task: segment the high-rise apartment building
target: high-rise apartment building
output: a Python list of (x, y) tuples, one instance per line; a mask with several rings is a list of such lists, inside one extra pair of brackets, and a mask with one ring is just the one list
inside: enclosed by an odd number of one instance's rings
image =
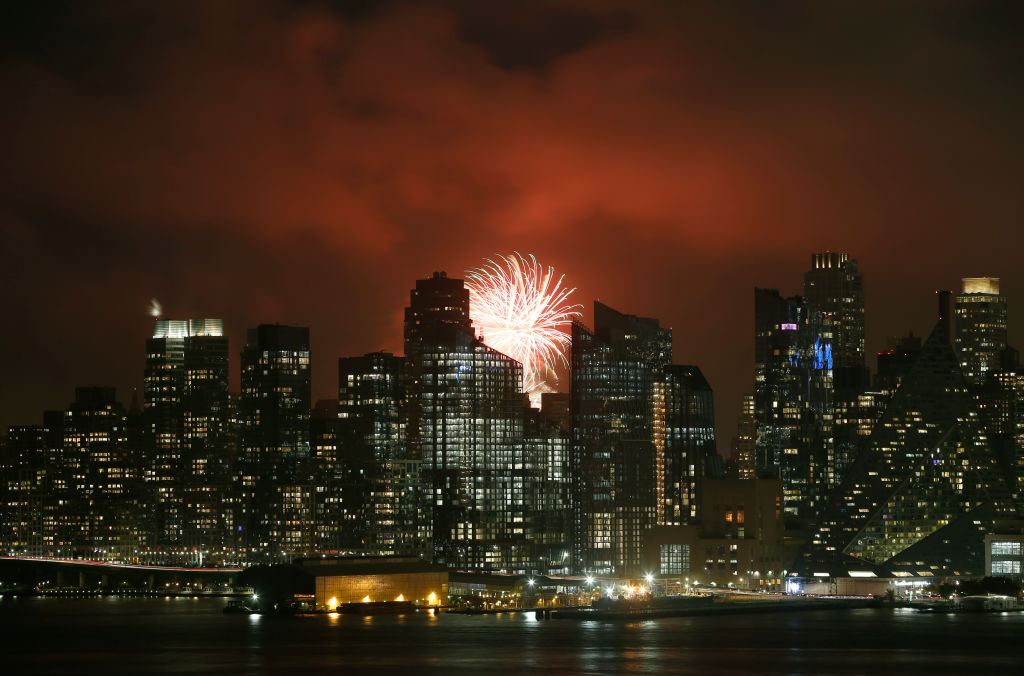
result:
[(420, 462), (435, 562), (467, 569), (521, 571), (535, 568), (525, 516), (524, 484), (516, 475), (516, 467), (523, 464), (522, 365), (475, 339), (469, 317), (468, 293), (462, 280), (448, 278), (444, 273), (435, 273), (431, 279), (418, 280), (405, 315), (408, 460)]
[(405, 437), (406, 416), (405, 377), (405, 359), (389, 353), (379, 352), (359, 357), (339, 358), (339, 442), (342, 456), (350, 467), (357, 468), (363, 482), (359, 515), (363, 546), (375, 555), (416, 552), (416, 545), (404, 539), (398, 528), (413, 517), (407, 512), (418, 509), (417, 487), (406, 484), (405, 480), (409, 473), (404, 471), (407, 460)]
[(543, 402), (554, 405), (552, 410), (539, 410), (529, 407), (524, 407), (524, 431), (522, 463), (513, 468), (515, 482), (522, 482), (524, 495), (524, 527), (530, 535), (532, 553), (538, 572), (545, 574), (567, 574), (571, 572), (570, 543), (568, 535), (571, 522), (569, 506), (571, 499), (571, 480), (569, 462), (569, 434), (562, 424), (559, 398), (547, 397)]
[(224, 499), (230, 483), (229, 469), (235, 450), (234, 430), (231, 421), (229, 386), (229, 342), (220, 319), (199, 319), (181, 320), (157, 319), (152, 338), (147, 340), (143, 422), (143, 477), (145, 484), (146, 519), (150, 559), (158, 552), (172, 560), (193, 556), (190, 552), (215, 551), (223, 548), (228, 526), (224, 521)]
[(711, 467), (717, 455), (714, 412), (713, 392), (698, 366), (687, 365), (669, 365), (664, 368), (661, 377), (655, 385), (654, 414), (657, 489), (657, 525), (684, 525), (699, 520), (700, 497), (699, 492), (702, 480), (709, 472), (717, 474), (717, 467)]
[(352, 526), (359, 515), (354, 514), (348, 519), (349, 506), (346, 502), (347, 469), (343, 464), (340, 453), (338, 405), (336, 400), (319, 400), (312, 409), (310, 423), (310, 447), (313, 484), (313, 503), (314, 514), (313, 551), (322, 555), (339, 555), (352, 550), (350, 536), (354, 530)]
[(955, 343), (964, 377), (970, 385), (983, 385), (989, 373), (999, 368), (1001, 356), (1007, 345), (1007, 300), (1000, 292), (1000, 279), (995, 277), (963, 278), (962, 292), (955, 297)]
[(639, 572), (643, 532), (657, 523), (659, 472), (656, 436), (660, 433), (664, 445), (666, 420), (659, 423), (662, 429), (656, 430), (654, 398), (656, 388), (672, 356), (672, 333), (655, 319), (623, 314), (601, 303), (594, 302), (594, 331), (575, 321), (572, 328), (571, 383), (570, 415), (572, 426), (571, 466), (574, 470), (573, 493), (572, 555), (575, 570), (604, 574), (629, 575)]
[(2, 480), (2, 497), (0, 501), (0, 546), (6, 555), (23, 556), (42, 556), (50, 554), (44, 547), (44, 539), (47, 527), (45, 522), (47, 499), (53, 472), (58, 469), (46, 464), (46, 429), (40, 425), (9, 426), (4, 446), (0, 446), (0, 476)]
[(72, 473), (80, 529), (73, 543), (75, 550), (84, 558), (115, 561), (134, 561), (139, 543), (137, 472), (137, 449), (129, 448), (125, 408), (117, 401), (114, 387), (81, 387), (75, 389), (75, 400), (65, 412), (63, 445), (65, 456), (72, 458), (75, 469)]
[(939, 321), (873, 429), (867, 445), (830, 501), (827, 510), (812, 534), (808, 560), (834, 560), (841, 555), (860, 557), (869, 565), (908, 566), (929, 570), (931, 574), (966, 574), (984, 570), (983, 537), (999, 516), (1013, 515), (1004, 474), (990, 446), (953, 349), (945, 323)]
[(1002, 465), (1006, 470), (1018, 504), (1024, 507), (1024, 371), (1021, 367), (1019, 353), (1011, 347), (1004, 349), (999, 367), (989, 372), (985, 385), (974, 388), (972, 394), (978, 409), (987, 437)]
[(240, 494), (236, 529), (240, 526), (247, 555), (274, 560), (288, 559), (312, 549), (313, 489), (310, 470), (311, 360), (308, 328), (266, 324), (247, 331), (246, 345), (242, 353), (240, 412), (242, 427), (238, 480)]
[(777, 290), (756, 288), (755, 293), (755, 370), (754, 411), (757, 427), (755, 441), (755, 463), (758, 476), (779, 478), (783, 485), (785, 511), (789, 517), (812, 520), (835, 483), (835, 453), (833, 433), (833, 355), (828, 317), (802, 297), (782, 298)]

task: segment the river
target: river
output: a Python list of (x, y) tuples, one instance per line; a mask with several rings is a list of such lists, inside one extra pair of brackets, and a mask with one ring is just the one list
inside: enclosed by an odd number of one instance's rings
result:
[(572, 674), (768, 674), (1022, 673), (1024, 669), (1024, 613), (973, 615), (921, 615), (909, 610), (865, 609), (677, 618), (632, 622), (535, 620), (530, 613), (477, 616), (448, 615), (271, 617), (223, 615), (221, 599), (90, 598), (86, 599), (15, 598), (0, 598), (0, 638), (3, 674), (354, 674), (482, 674), (486, 676), (529, 673)]

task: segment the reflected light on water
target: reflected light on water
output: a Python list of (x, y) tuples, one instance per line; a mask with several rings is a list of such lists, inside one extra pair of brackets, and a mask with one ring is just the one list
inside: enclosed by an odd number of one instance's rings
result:
[(3, 674), (81, 674), (86, 675), (185, 673), (233, 676), (244, 673), (369, 673), (405, 676), (433, 674), (511, 676), (535, 671), (563, 675), (638, 673), (840, 673), (844, 674), (975, 673), (1020, 673), (1020, 636), (1024, 631), (1024, 613), (976, 614), (972, 616), (913, 615), (888, 609), (832, 610), (817, 612), (745, 614), (623, 622), (599, 621), (536, 620), (531, 613), (477, 616), (430, 612), (343, 618), (343, 613), (297, 617), (222, 614), (223, 599), (200, 599), (199, 606), (148, 598), (57, 600), (6, 597), (0, 601), (0, 624), (4, 637)]

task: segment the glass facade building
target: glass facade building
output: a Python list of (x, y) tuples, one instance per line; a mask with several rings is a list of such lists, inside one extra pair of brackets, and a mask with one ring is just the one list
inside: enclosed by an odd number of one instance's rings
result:
[(672, 356), (672, 334), (656, 320), (623, 314), (601, 303), (594, 302), (594, 332), (577, 321), (572, 326), (571, 384), (570, 414), (572, 429), (571, 466), (576, 471), (573, 480), (572, 554), (576, 570), (601, 574), (630, 575), (639, 572), (643, 532), (657, 523), (659, 484), (664, 491), (664, 478), (658, 482), (665, 469), (659, 466), (656, 434), (665, 454), (665, 395), (662, 389), (661, 419), (656, 422), (654, 401), (656, 385), (660, 382)]
[(830, 323), (826, 314), (815, 308), (803, 297), (782, 298), (776, 290), (756, 288), (755, 293), (755, 372), (754, 413), (756, 421), (755, 464), (758, 477), (778, 477), (783, 483), (785, 511), (792, 518), (812, 520), (836, 482), (835, 453), (833, 430), (833, 358)]
[(524, 472), (522, 365), (475, 339), (470, 321), (468, 293), (462, 280), (448, 278), (444, 273), (435, 273), (432, 278), (417, 281), (405, 314), (408, 460), (420, 462), (420, 473), (427, 498), (425, 506), (435, 562), (457, 568), (514, 571), (530, 570), (536, 566), (527, 519)]
[(407, 461), (405, 433), (406, 420), (405, 359), (388, 353), (378, 352), (359, 357), (341, 358), (339, 362), (339, 390), (338, 411), (340, 440), (346, 464), (359, 473), (364, 485), (360, 499), (362, 503), (358, 510), (361, 529), (365, 530), (362, 540), (366, 550), (375, 555), (418, 552), (423, 548), (406, 530), (398, 531), (415, 518), (419, 510), (420, 486), (407, 480), (419, 472), (394, 471)]

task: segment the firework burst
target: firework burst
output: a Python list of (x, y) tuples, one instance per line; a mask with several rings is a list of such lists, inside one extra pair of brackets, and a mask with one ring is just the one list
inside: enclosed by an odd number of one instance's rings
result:
[(520, 362), (524, 371), (524, 389), (536, 403), (543, 391), (552, 391), (548, 381), (554, 377), (557, 364), (568, 365), (565, 352), (572, 341), (566, 331), (574, 319), (581, 316), (582, 305), (568, 303), (568, 298), (576, 289), (562, 286), (564, 276), (556, 276), (553, 267), (543, 267), (532, 254), (526, 257), (514, 252), (511, 256), (499, 255), (494, 259), (485, 259), (483, 266), (466, 272), (466, 282), (470, 295), (471, 319), (481, 333), (486, 344)]

